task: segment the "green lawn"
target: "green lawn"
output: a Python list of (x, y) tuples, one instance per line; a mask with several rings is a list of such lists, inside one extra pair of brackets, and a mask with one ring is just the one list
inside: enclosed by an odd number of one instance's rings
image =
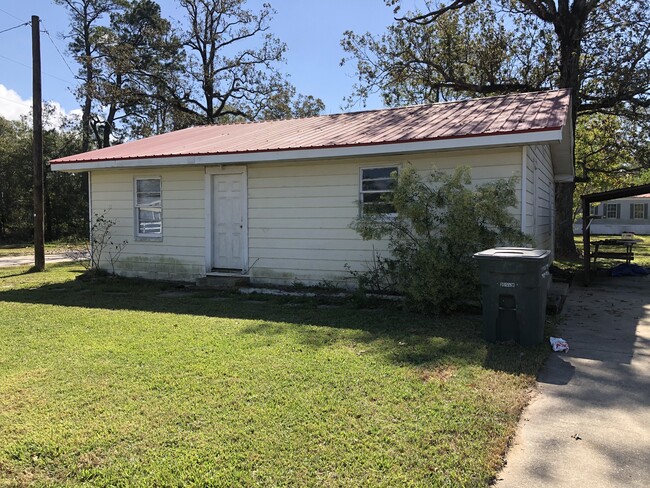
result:
[(74, 264), (51, 267), (47, 273), (25, 274), (26, 268), (0, 268), (0, 485), (71, 486), (487, 486), (499, 469), (503, 453), (548, 347), (525, 349), (515, 345), (489, 345), (480, 340), (480, 315), (440, 319), (406, 312), (394, 307), (359, 309), (351, 302), (328, 304), (315, 300), (245, 297), (203, 291), (192, 294), (169, 285), (118, 279), (86, 283), (74, 279), (82, 270)]

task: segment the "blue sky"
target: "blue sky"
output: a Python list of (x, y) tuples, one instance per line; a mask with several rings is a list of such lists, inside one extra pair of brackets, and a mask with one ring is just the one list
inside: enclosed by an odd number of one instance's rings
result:
[[(271, 31), (288, 45), (287, 63), (283, 68), (300, 93), (313, 95), (322, 98), (326, 105), (326, 113), (342, 112), (343, 98), (350, 95), (355, 81), (353, 65), (339, 66), (340, 61), (344, 54), (339, 44), (345, 30), (380, 33), (393, 21), (393, 11), (381, 0), (268, 0), (277, 12), (271, 24)], [(73, 74), (78, 68), (66, 52), (66, 41), (60, 37), (67, 29), (68, 21), (66, 11), (49, 0), (22, 0), (14, 1), (0, 0), (0, 31), (30, 20), (31, 15), (40, 15), (42, 26), (50, 35), (42, 33), (43, 100), (56, 101), (67, 114), (79, 107), (72, 92), (76, 83)], [(13, 119), (29, 110), (31, 102), (31, 35), (29, 25), (0, 34), (0, 115)], [(158, 0), (166, 17), (180, 20), (180, 11), (174, 0)], [(367, 108), (381, 108), (382, 104), (377, 96), (367, 102)], [(248, 0), (249, 8), (258, 10), (263, 0)], [(360, 105), (354, 109), (364, 109)]]

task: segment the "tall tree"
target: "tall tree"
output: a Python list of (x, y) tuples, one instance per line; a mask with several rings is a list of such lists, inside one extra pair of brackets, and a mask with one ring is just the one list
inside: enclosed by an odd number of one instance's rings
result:
[[(99, 147), (109, 146), (112, 138), (120, 139), (123, 135), (132, 136), (131, 130), (137, 135), (143, 131), (142, 126), (152, 127), (152, 100), (161, 89), (157, 79), (165, 79), (169, 83), (177, 79), (182, 68), (183, 54), (181, 43), (172, 31), (170, 22), (161, 16), (160, 6), (154, 0), (135, 0), (121, 4), (121, 8), (111, 11), (109, 26), (99, 28), (97, 83), (96, 97), (99, 104), (104, 110), (96, 114), (93, 129)], [(159, 103), (155, 105), (158, 110), (169, 110), (169, 106), (164, 106)], [(165, 131), (166, 126), (156, 128), (153, 133)], [(120, 132), (119, 124), (125, 122)]]
[(296, 89), (291, 84), (287, 83), (274, 93), (269, 96), (267, 102), (260, 112), (259, 117), (266, 120), (289, 118), (300, 118), (314, 116), (322, 112), (325, 108), (323, 101), (310, 95), (296, 94)]
[[(173, 32), (170, 22), (162, 17), (160, 7), (154, 0), (54, 0), (59, 4), (65, 6), (70, 15), (70, 32), (65, 36), (69, 41), (68, 49), (80, 66), (77, 96), (82, 105), (82, 129), (84, 150), (108, 146), (126, 136), (140, 135), (147, 128), (156, 127), (148, 119), (152, 114), (153, 98), (161, 88), (158, 80), (164, 79), (170, 84), (178, 78), (183, 57), (182, 45)], [(160, 110), (169, 110), (168, 106), (159, 101), (154, 104)], [(154, 132), (165, 131), (166, 127)]]
[(185, 124), (209, 124), (240, 119), (251, 120), (266, 117), (290, 117), (296, 115), (313, 115), (321, 111), (323, 106), (320, 100), (295, 94), (295, 89), (278, 70), (278, 66), (284, 59), (285, 45), (269, 32), (273, 11), (267, 3), (256, 13), (245, 8), (245, 0), (178, 0), (185, 11), (187, 28), (182, 37), (187, 56), (185, 83), (170, 83), (168, 79), (160, 78), (160, 83), (167, 89), (158, 98), (166, 102), (171, 101), (177, 113), (185, 113)]
[(93, 102), (97, 97), (98, 58), (101, 54), (98, 49), (98, 45), (101, 40), (101, 23), (109, 12), (114, 11), (123, 0), (54, 0), (55, 3), (65, 7), (69, 15), (69, 33), (64, 37), (68, 39), (68, 50), (80, 67), (78, 77), (80, 84), (77, 90), (77, 97), (82, 105), (82, 152), (90, 150), (93, 136), (92, 120)]
[[(83, 191), (84, 186), (87, 180), (85, 173), (71, 173), (53, 172), (48, 164), (45, 177), (45, 236), (46, 241), (61, 239), (84, 239), (88, 237), (88, 200)], [(46, 123), (44, 134), (44, 161), (79, 153), (81, 149), (82, 140), (74, 129), (75, 122), (72, 117), (57, 118), (54, 107), (50, 103), (44, 105), (44, 119)]]
[(141, 137), (194, 125), (227, 121), (308, 116), (318, 114), (325, 107), (320, 99), (299, 94), (278, 69), (287, 47), (268, 31), (273, 11), (266, 3), (257, 14), (245, 8), (245, 0), (177, 0), (186, 15), (177, 29), (173, 29), (170, 22), (162, 17), (159, 5), (153, 0), (54, 0), (59, 4), (65, 6), (70, 16), (69, 51), (80, 65), (77, 95), (83, 106), (82, 115), (83, 150), (107, 146), (126, 137)]
[[(380, 92), (388, 104), (414, 103), (482, 94), (486, 95), (569, 87), (573, 94), (573, 122), (583, 115), (598, 113), (614, 115), (631, 121), (647, 119), (650, 102), (650, 10), (648, 0), (452, 0), (446, 5), (426, 1), (428, 10), (421, 12), (407, 12), (381, 37), (346, 33), (342, 43), (357, 67), (359, 83), (354, 94), (362, 99), (374, 90)], [(557, 183), (556, 188), (556, 251), (558, 256), (571, 257), (576, 255), (572, 232), (574, 183)], [(401, 0), (385, 0), (399, 12)]]

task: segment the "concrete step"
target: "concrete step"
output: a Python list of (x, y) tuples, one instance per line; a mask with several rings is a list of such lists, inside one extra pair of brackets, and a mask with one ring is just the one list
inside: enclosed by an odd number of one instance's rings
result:
[(558, 282), (552, 282), (547, 294), (547, 313), (551, 315), (558, 315), (561, 311), (569, 291), (570, 283)]
[(196, 283), (198, 287), (217, 289), (233, 289), (248, 285), (250, 281), (250, 276), (248, 275), (224, 273), (208, 273), (205, 277), (199, 278)]

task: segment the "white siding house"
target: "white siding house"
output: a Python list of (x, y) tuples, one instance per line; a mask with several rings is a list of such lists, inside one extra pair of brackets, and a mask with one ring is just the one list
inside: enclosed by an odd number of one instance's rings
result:
[(511, 211), (521, 221), (522, 230), (532, 236), (537, 247), (553, 249), (553, 189), (555, 181), (565, 181), (573, 177), (570, 98), (566, 90), (294, 120), (193, 128), (53, 161), (52, 169), (66, 171), (91, 171), (91, 214), (104, 214), (116, 222), (112, 239), (129, 241), (114, 269), (121, 275), (191, 281), (213, 272), (249, 275), (252, 282), (278, 284), (302, 283), (313, 284), (326, 280), (344, 284), (350, 277), (345, 266), (362, 271), (375, 251), (386, 252), (386, 242), (363, 241), (350, 226), (364, 204), (371, 204), (382, 190), (382, 179), (393, 170), (411, 165), (424, 175), (437, 168), (448, 172), (461, 165), (470, 166), (475, 184), (516, 176), (519, 205)]
[[(650, 215), (649, 211), (650, 203), (650, 193), (630, 197), (611, 200), (599, 203), (591, 207), (591, 214), (598, 217), (593, 219), (590, 228), (591, 235), (619, 235), (625, 232), (632, 232), (639, 235), (650, 235)], [(579, 219), (574, 225), (574, 234), (582, 234), (582, 219)]]

